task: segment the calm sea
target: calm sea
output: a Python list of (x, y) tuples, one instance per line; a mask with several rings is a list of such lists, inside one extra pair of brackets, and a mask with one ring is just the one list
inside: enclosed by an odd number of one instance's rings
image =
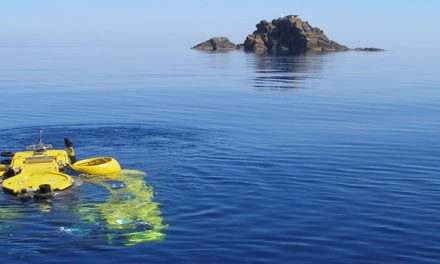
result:
[(18, 151), (37, 141), (40, 127), (44, 129), (44, 141), (63, 149), (63, 137), (71, 137), (79, 159), (96, 156), (112, 156), (118, 159), (130, 177), (140, 179), (141, 191), (149, 199), (140, 199), (109, 188), (105, 181), (78, 176), (75, 186), (59, 194), (51, 201), (22, 201), (0, 192), (0, 259), (4, 263), (439, 263), (440, 252), (440, 53), (425, 51), (349, 52), (289, 57), (257, 56), (240, 52), (206, 53), (189, 50), (137, 47), (1, 47), (0, 55), (0, 151)]

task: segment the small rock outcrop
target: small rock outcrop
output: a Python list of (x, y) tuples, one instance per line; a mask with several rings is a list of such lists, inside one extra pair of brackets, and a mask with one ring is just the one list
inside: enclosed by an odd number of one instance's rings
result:
[(357, 51), (361, 51), (374, 52), (381, 51), (385, 51), (384, 49), (378, 48), (369, 47), (367, 48), (356, 48), (353, 50)]
[(191, 48), (196, 50), (213, 51), (220, 51), (235, 50), (240, 48), (240, 46), (233, 43), (227, 38), (225, 37), (214, 37), (193, 47)]
[(256, 25), (257, 29), (252, 34), (248, 35), (244, 43), (244, 50), (261, 54), (292, 54), (310, 51), (318, 52), (329, 51), (346, 51), (350, 49), (345, 46), (341, 45), (331, 40), (329, 40), (322, 30), (316, 27), (310, 26), (308, 22), (302, 20), (297, 16), (288, 16), (275, 19), (270, 22), (264, 20)]

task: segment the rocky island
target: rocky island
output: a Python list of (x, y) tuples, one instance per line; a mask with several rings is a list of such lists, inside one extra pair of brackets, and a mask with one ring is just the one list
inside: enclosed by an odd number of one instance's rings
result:
[(297, 16), (288, 16), (276, 19), (271, 22), (264, 20), (256, 25), (257, 29), (252, 34), (248, 35), (244, 43), (244, 47), (245, 51), (250, 51), (261, 54), (291, 54), (309, 51), (314, 51), (318, 52), (325, 51), (346, 51), (348, 48), (333, 41), (328, 39), (321, 29), (315, 27), (311, 27), (308, 22), (303, 21)]
[[(307, 52), (321, 52), (344, 51), (353, 50), (347, 47), (329, 39), (319, 27), (313, 27), (306, 21), (304, 21), (294, 14), (289, 16), (281, 17), (270, 22), (263, 20), (256, 25), (257, 29), (246, 37), (244, 44), (235, 44), (231, 42), (225, 37), (214, 37), (191, 48), (197, 50), (222, 51), (242, 49), (248, 52), (253, 52), (259, 54), (286, 55)], [(373, 48), (356, 48), (355, 51), (383, 51), (383, 49)]]
[(367, 48), (356, 48), (352, 50), (357, 51), (361, 51), (372, 52), (381, 51), (385, 51), (384, 49), (378, 48), (369, 47)]
[(231, 42), (228, 38), (224, 37), (214, 37), (193, 47), (192, 48), (192, 49), (208, 51), (225, 51), (239, 49), (241, 45), (237, 45)]

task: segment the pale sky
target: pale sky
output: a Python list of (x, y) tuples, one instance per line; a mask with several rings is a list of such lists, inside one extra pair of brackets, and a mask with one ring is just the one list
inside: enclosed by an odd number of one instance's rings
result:
[(389, 49), (398, 48), (440, 48), (440, 1), (432, 0), (411, 1), (407, 0), (374, 0), (364, 1), (334, 0), (330, 1), (318, 0), (301, 1), (293, 0), (224, 0), (220, 1), (172, 0), (149, 1), (145, 0), (0, 0), (0, 46), (65, 45), (160, 45), (189, 47), (214, 36), (225, 36), (237, 43), (242, 43), (247, 35), (255, 30), (255, 24), (263, 19), (270, 20), (283, 15), (298, 15), (312, 25), (322, 28), (329, 38), (350, 47), (375, 46)]

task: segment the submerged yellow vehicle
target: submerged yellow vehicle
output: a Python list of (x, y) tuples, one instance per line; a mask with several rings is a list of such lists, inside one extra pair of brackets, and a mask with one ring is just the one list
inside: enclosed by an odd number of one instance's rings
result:
[[(108, 233), (106, 237), (112, 244), (122, 237), (124, 245), (129, 246), (144, 242), (162, 240), (165, 235), (162, 230), (169, 226), (163, 223), (162, 215), (159, 209), (159, 204), (153, 201), (154, 192), (152, 187), (148, 186), (144, 180), (145, 173), (137, 170), (122, 170), (117, 160), (110, 157), (96, 157), (78, 161), (74, 152), (72, 143), (68, 138), (63, 139), (67, 149), (53, 149), (52, 145), (43, 144), (41, 130), (39, 143), (27, 147), (26, 151), (13, 153), (9, 152), (2, 152), (1, 156), (5, 158), (0, 166), (0, 184), (5, 192), (13, 194), (22, 199), (31, 199), (40, 200), (53, 197), (58, 191), (62, 191), (74, 185), (78, 182), (95, 184), (104, 188), (108, 191), (109, 195), (104, 203), (91, 203), (79, 204), (75, 206), (73, 211), (81, 220), (78, 225), (91, 222), (98, 224), (103, 222)], [(0, 211), (0, 221), (19, 217), (15, 211), (9, 211), (7, 207), (2, 207)], [(43, 203), (50, 207), (50, 203)], [(67, 232), (68, 228), (62, 230)]]
[(117, 176), (121, 171), (121, 167), (116, 159), (109, 157), (99, 157), (78, 161), (74, 152), (72, 142), (67, 138), (63, 139), (67, 149), (61, 150), (53, 149), (52, 145), (43, 143), (42, 138), (42, 133), (40, 130), (40, 140), (38, 144), (31, 145), (27, 147), (27, 151), (13, 153), (9, 152), (2, 152), (0, 156), (7, 157), (12, 157), (12, 159), (2, 160), (2, 164), (0, 171), (2, 186), (4, 191), (16, 195), (20, 198), (28, 198), (43, 199), (53, 196), (53, 191), (62, 191), (72, 186), (74, 182), (73, 178), (64, 172), (69, 168), (79, 172), (95, 175), (101, 175), (109, 177)]

